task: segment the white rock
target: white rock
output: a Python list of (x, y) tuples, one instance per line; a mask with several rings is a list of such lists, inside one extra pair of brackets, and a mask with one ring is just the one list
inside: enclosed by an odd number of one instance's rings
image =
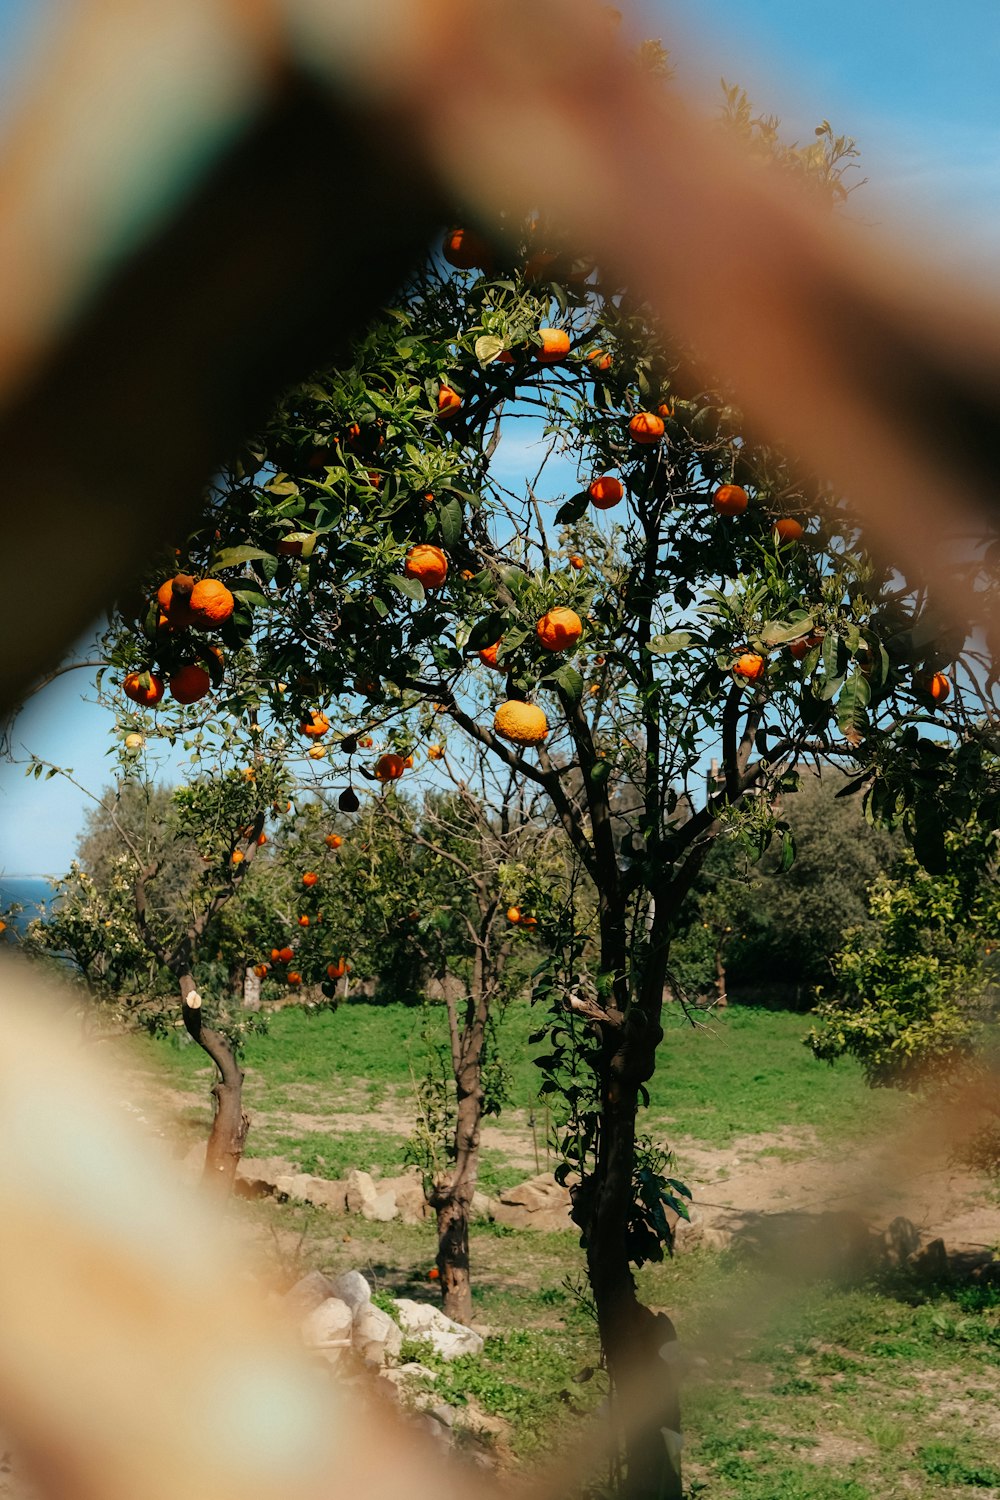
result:
[(361, 1213), (366, 1220), (378, 1222), (389, 1222), (397, 1217), (397, 1205), (395, 1192), (387, 1190), (377, 1194), (371, 1201), (362, 1202)]
[(326, 1347), (332, 1344), (348, 1343), (351, 1339), (353, 1316), (351, 1308), (338, 1297), (329, 1297), (303, 1318), (300, 1325), (303, 1338), (307, 1345), (314, 1348)]
[(389, 1314), (369, 1303), (360, 1308), (354, 1320), (352, 1337), (354, 1348), (367, 1363), (380, 1365), (388, 1358), (396, 1358), (401, 1350), (403, 1338), (402, 1330)]
[(358, 1213), (363, 1212), (364, 1206), (373, 1202), (377, 1195), (375, 1185), (370, 1175), (366, 1172), (355, 1169), (348, 1175), (346, 1191), (346, 1204), (348, 1213)]
[(327, 1299), (334, 1294), (333, 1284), (328, 1277), (318, 1270), (313, 1270), (303, 1277), (285, 1294), (283, 1302), (290, 1314), (300, 1319), (318, 1307)]
[(408, 1337), (415, 1339), (427, 1339), (438, 1354), (445, 1360), (451, 1360), (466, 1354), (478, 1355), (483, 1351), (484, 1341), (481, 1335), (449, 1318), (438, 1309), (427, 1303), (418, 1303), (408, 1299), (397, 1299), (395, 1303), (403, 1330)]
[(347, 1304), (353, 1315), (357, 1315), (360, 1309), (371, 1303), (371, 1288), (363, 1274), (356, 1270), (350, 1270), (337, 1276), (331, 1283), (331, 1294)]

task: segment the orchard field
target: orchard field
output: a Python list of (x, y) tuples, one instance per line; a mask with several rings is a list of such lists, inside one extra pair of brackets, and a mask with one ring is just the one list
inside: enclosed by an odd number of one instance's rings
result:
[[(752, 1232), (724, 1247), (697, 1245), (640, 1272), (640, 1293), (684, 1328), (687, 1480), (690, 1495), (790, 1500), (1000, 1493), (999, 1428), (993, 1397), (1000, 1355), (1000, 1288), (964, 1274), (929, 1276), (885, 1268), (868, 1274), (843, 1264), (777, 1255)], [(926, 1106), (894, 1091), (870, 1091), (854, 1063), (820, 1064), (802, 1044), (808, 1016), (737, 1007), (700, 1016), (698, 1027), (672, 1016), (666, 1033), (672, 1080), (654, 1078), (647, 1127), (656, 1141), (676, 1146), (676, 1169), (693, 1187), (696, 1219), (722, 1198), (783, 1223), (824, 1210), (856, 1210), (880, 1228), (904, 1208), (917, 1215), (948, 1208), (937, 1188), (962, 1176), (963, 1209), (974, 1206), (982, 1232), (1000, 1242), (1000, 1209), (987, 1184), (939, 1157), (909, 1158), (904, 1177), (877, 1173), (887, 1141), (913, 1142)], [(552, 1446), (554, 1426), (565, 1445), (579, 1417), (605, 1394), (599, 1356), (582, 1255), (574, 1233), (509, 1229), (479, 1220), (471, 1237), (476, 1324), (490, 1332), (483, 1358), (435, 1364), (434, 1395), (457, 1408), (459, 1425), (488, 1447), (502, 1468), (518, 1468)], [(247, 1155), (283, 1155), (295, 1168), (334, 1178), (358, 1166), (384, 1176), (399, 1171), (414, 1112), (413, 1080), (441, 1023), (440, 1009), (357, 1004), (313, 1015), (294, 1007), (270, 1015), (267, 1033), (245, 1043), (246, 1102), (253, 1118)], [(433, 1226), (346, 1219), (306, 1205), (267, 1199), (231, 1207), (264, 1258), (267, 1277), (283, 1288), (308, 1269), (362, 1269), (380, 1291), (433, 1298), (426, 1276), (437, 1249)], [(131, 1038), (125, 1044), (136, 1081), (135, 1105), (154, 1117), (179, 1152), (206, 1138), (211, 1072), (198, 1049), (178, 1039)], [(482, 1185), (491, 1193), (528, 1177), (546, 1166), (544, 1127), (530, 1045), (531, 1008), (512, 1005), (502, 1038), (511, 1073), (512, 1105), (485, 1130)], [(952, 1249), (949, 1221), (919, 1226), (943, 1234)]]

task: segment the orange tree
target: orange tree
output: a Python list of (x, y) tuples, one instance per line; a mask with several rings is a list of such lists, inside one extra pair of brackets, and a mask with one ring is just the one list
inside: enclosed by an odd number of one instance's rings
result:
[[(344, 797), (368, 779), (397, 780), (409, 755), (473, 747), (540, 792), (596, 892), (599, 957), (591, 976), (575, 971), (582, 944), (553, 945), (572, 960), (542, 983), (551, 1037), (542, 1086), (556, 1090), (573, 1063), (567, 1166), (607, 1361), (625, 1411), (649, 1417), (628, 1440), (629, 1479), (637, 1494), (680, 1493), (675, 1440), (679, 1406), (660, 1352), (674, 1331), (638, 1301), (632, 1269), (670, 1243), (669, 1209), (684, 1210), (658, 1152), (637, 1149), (637, 1117), (658, 1058), (670, 942), (686, 898), (716, 837), (727, 827), (761, 850), (778, 837), (785, 865), (795, 848), (771, 803), (793, 788), (800, 758), (845, 766), (874, 818), (903, 821), (922, 860), (940, 861), (947, 822), (998, 803), (978, 775), (977, 667), (960, 632), (942, 626), (924, 585), (871, 558), (848, 502), (746, 429), (720, 378), (706, 378), (614, 280), (559, 246), (540, 220), (509, 224), (492, 247), (468, 229), (454, 230), (344, 365), (293, 391), (208, 498), (203, 522), (181, 549), (186, 578), (224, 578), (236, 599), (233, 659), (221, 673), (217, 702), (248, 721), (268, 715), (311, 744), (322, 772)], [(108, 658), (123, 672), (204, 656), (198, 629), (133, 615), (114, 624)], [(814, 181), (837, 197), (839, 142), (821, 133)], [(510, 439), (535, 419), (542, 446), (514, 470)]]

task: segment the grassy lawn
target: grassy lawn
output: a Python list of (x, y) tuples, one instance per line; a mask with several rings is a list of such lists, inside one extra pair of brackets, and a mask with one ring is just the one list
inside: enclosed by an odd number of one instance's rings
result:
[[(710, 1500), (874, 1500), (915, 1495), (1000, 1497), (1000, 1416), (995, 1395), (1000, 1367), (1000, 1291), (955, 1283), (921, 1287), (902, 1278), (798, 1285), (737, 1254), (696, 1251), (639, 1272), (640, 1294), (673, 1318), (691, 1362), (685, 1406), (687, 1476), (690, 1495)], [(456, 1406), (469, 1429), (486, 1433), (503, 1466), (518, 1466), (572, 1447), (579, 1421), (605, 1394), (579, 1245), (573, 1233), (548, 1235), (481, 1225), (473, 1230), (472, 1259), (478, 1320), (490, 1331), (483, 1358), (444, 1365), (419, 1355), (435, 1371), (434, 1396)], [(244, 1055), (254, 1151), (286, 1155), (307, 1170), (338, 1177), (354, 1165), (396, 1171), (409, 1125), (411, 1078), (426, 1058), (428, 1024), (440, 1026), (444, 1015), (396, 1006), (352, 1006), (311, 1017), (290, 1009), (270, 1017), (268, 1035), (249, 1038)], [(809, 1131), (827, 1147), (881, 1133), (905, 1119), (906, 1099), (867, 1091), (854, 1067), (818, 1065), (801, 1044), (807, 1017), (733, 1008), (693, 1030), (671, 1014), (659, 1073), (653, 1082), (650, 1121), (668, 1135), (713, 1147), (762, 1132)], [(433, 1229), (335, 1218), (317, 1209), (265, 1201), (236, 1207), (267, 1245), (277, 1276), (289, 1283), (309, 1267), (365, 1270), (378, 1290), (400, 1295), (433, 1296), (426, 1274), (434, 1255)], [(139, 1065), (162, 1064), (172, 1087), (205, 1099), (182, 1110), (193, 1138), (207, 1124), (209, 1071), (191, 1045), (138, 1040)], [(503, 1129), (524, 1139), (537, 1077), (525, 1039), (536, 1018), (523, 1006), (509, 1013), (505, 1033), (515, 1101)], [(488, 1188), (526, 1174), (507, 1165), (502, 1146), (483, 1161)]]

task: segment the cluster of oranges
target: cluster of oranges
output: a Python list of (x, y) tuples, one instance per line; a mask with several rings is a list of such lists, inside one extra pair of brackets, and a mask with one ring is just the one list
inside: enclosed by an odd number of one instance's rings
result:
[[(235, 607), (234, 595), (220, 580), (210, 577), (196, 580), (188, 574), (179, 573), (161, 584), (157, 592), (157, 629), (176, 634), (195, 628), (204, 631), (218, 630), (231, 618)], [(144, 707), (156, 707), (163, 698), (167, 685), (173, 698), (181, 704), (191, 704), (203, 698), (211, 687), (211, 675), (202, 662), (190, 661), (172, 670), (166, 684), (161, 674), (149, 668), (127, 674), (123, 683), (125, 696)], [(202, 656), (209, 655), (222, 667), (222, 651), (217, 645), (208, 644), (201, 648)]]

